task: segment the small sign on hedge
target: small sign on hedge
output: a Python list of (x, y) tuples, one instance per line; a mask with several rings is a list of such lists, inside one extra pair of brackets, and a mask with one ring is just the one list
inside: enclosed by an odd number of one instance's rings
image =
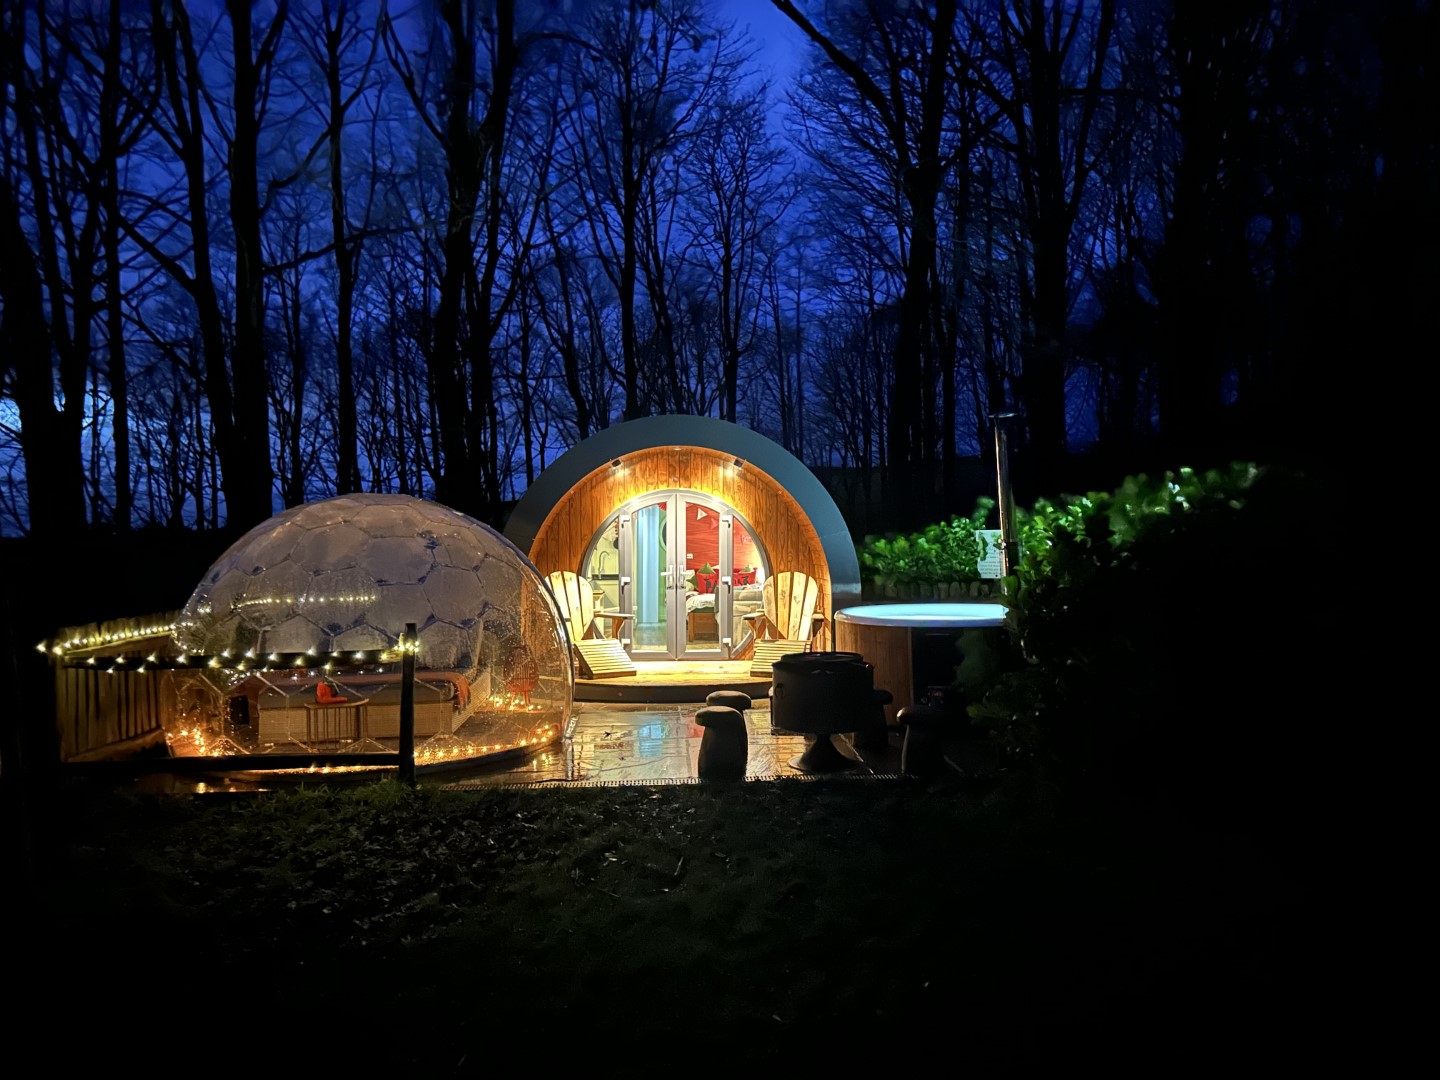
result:
[(976, 534), (981, 543), (981, 553), (977, 563), (978, 572), (981, 579), (999, 579), (1003, 577), (1003, 567), (1001, 545), (1002, 531), (997, 529), (976, 529)]

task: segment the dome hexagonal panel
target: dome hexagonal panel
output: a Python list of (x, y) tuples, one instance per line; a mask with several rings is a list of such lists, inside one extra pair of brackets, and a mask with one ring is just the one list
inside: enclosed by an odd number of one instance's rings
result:
[(367, 533), (367, 539), (362, 558), (363, 565), (382, 567), (389, 576), (383, 579), (385, 583), (419, 583), (436, 567), (436, 551), (423, 544), (416, 544), (416, 536), (372, 536)]
[(324, 527), (312, 528), (296, 547), (290, 557), (305, 566), (332, 571), (349, 568), (357, 565), (368, 537), (361, 529), (343, 522), (338, 522)]

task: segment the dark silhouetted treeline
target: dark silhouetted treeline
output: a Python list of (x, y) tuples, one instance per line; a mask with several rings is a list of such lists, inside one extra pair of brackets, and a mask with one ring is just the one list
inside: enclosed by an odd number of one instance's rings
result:
[(420, 493), (491, 521), (559, 451), (611, 422), (665, 411), (719, 415), (771, 435), (809, 462), (851, 475), (866, 512), (900, 522), (959, 499), (963, 460), (988, 453), (993, 412), (1019, 413), (1025, 477), (1038, 490), (1076, 474), (1075, 459), (1202, 465), (1237, 454), (1344, 459), (1366, 440), (1367, 410), (1398, 394), (1437, 289), (1436, 12), (1433, 3), (1299, 2), (773, 0), (809, 46), (793, 86), (766, 85), (756, 42), (700, 0), (432, 0), (415, 5), (375, 1), (0, 0), (0, 529), (46, 536), (97, 526), (247, 527), (285, 505), (354, 489)]

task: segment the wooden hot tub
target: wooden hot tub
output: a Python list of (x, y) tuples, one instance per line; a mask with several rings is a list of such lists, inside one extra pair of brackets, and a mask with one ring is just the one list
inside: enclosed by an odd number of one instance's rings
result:
[(895, 724), (898, 710), (915, 702), (915, 639), (916, 634), (953, 633), (969, 629), (1002, 627), (1006, 611), (1003, 605), (992, 603), (918, 602), (869, 605), (846, 608), (835, 613), (834, 622), (837, 650), (861, 654), (874, 668), (874, 686), (891, 692), (892, 702), (885, 707), (886, 723)]

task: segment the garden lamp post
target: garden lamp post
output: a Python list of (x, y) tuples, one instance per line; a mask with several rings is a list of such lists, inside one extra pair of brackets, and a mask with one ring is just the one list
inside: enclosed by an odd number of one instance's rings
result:
[(417, 624), (407, 622), (402, 640), (402, 673), (400, 690), (399, 737), (399, 780), (410, 786), (415, 786), (415, 759), (414, 750), (415, 716), (414, 688), (415, 678), (415, 657), (418, 643)]

